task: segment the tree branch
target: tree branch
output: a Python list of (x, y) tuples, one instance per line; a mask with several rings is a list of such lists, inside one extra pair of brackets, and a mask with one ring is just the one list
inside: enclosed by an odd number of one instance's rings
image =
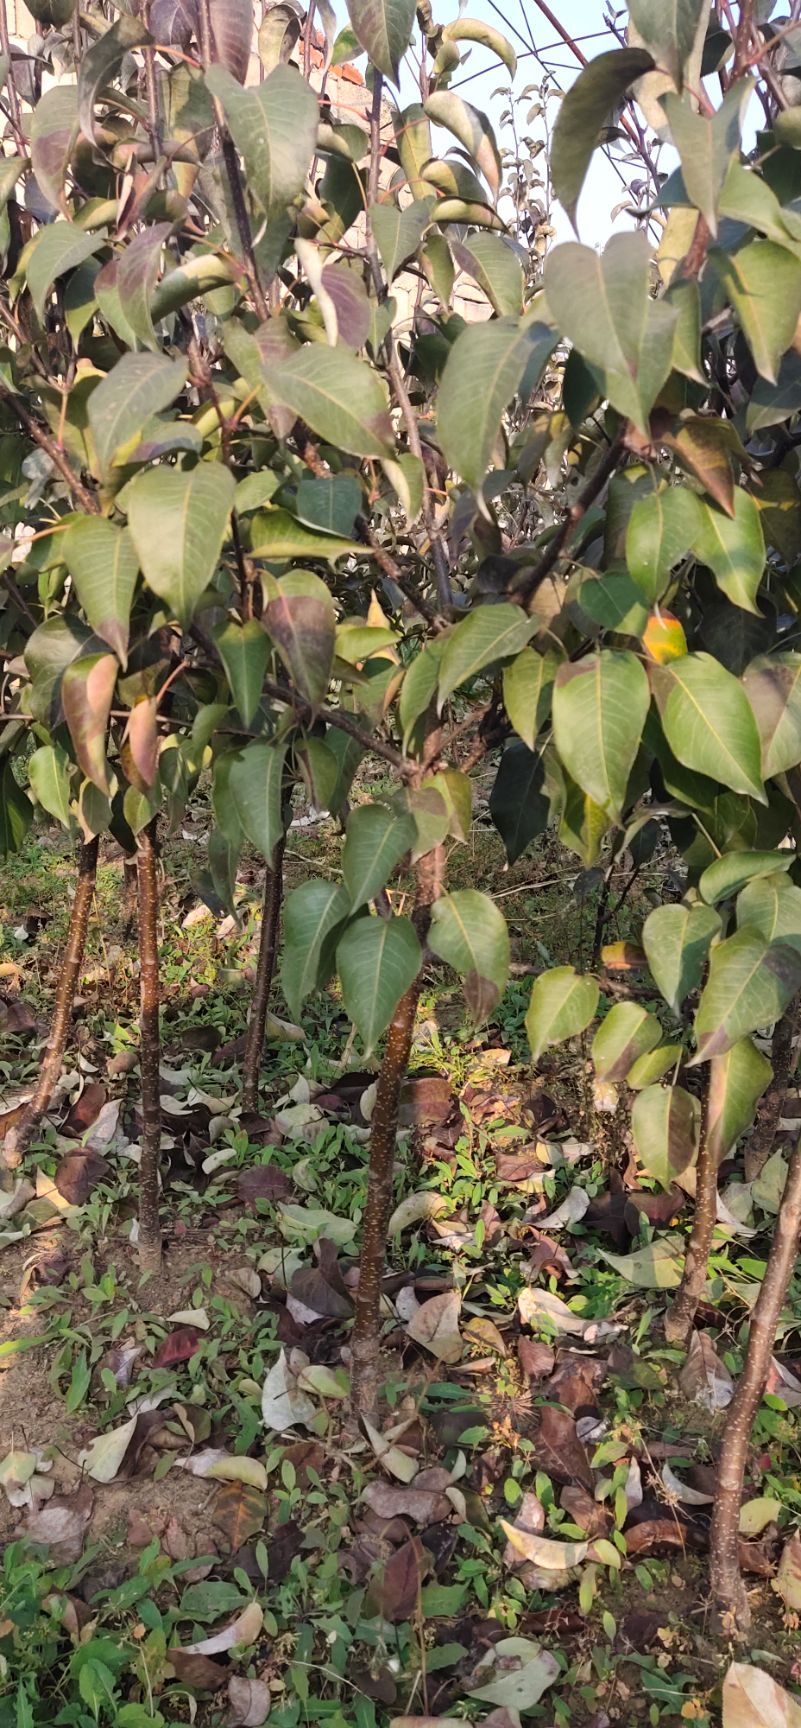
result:
[(606, 452), (578, 498), (554, 535), (545, 553), (533, 571), (510, 584), (509, 595), (525, 607), (539, 587), (556, 566), (574, 532), (591, 506), (598, 498), (620, 462), (626, 450), (622, 433), (614, 441)]

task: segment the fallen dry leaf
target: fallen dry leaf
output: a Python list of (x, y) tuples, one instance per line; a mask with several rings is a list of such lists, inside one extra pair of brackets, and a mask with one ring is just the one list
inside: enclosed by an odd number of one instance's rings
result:
[(417, 1610), (422, 1582), (431, 1565), (431, 1557), (417, 1536), (402, 1544), (389, 1556), (377, 1575), (371, 1578), (368, 1588), (369, 1613), (378, 1614), (393, 1624), (399, 1624), (411, 1618)]
[(185, 1651), (191, 1654), (211, 1656), (239, 1647), (247, 1648), (256, 1641), (262, 1628), (264, 1616), (263, 1610), (258, 1602), (252, 1601), (246, 1608), (217, 1633), (208, 1638), (184, 1647)]
[(249, 1679), (243, 1676), (232, 1675), (228, 1682), (229, 1711), (226, 1717), (226, 1728), (260, 1728), (269, 1714), (271, 1703), (271, 1695), (269, 1687), (263, 1680)]
[(457, 1291), (446, 1291), (431, 1298), (420, 1306), (406, 1326), (407, 1335), (426, 1349), (439, 1361), (452, 1364), (458, 1361), (463, 1353), (464, 1343), (459, 1331), (459, 1319), (461, 1308), (461, 1299)]
[(764, 1671), (748, 1664), (732, 1663), (724, 1679), (722, 1697), (722, 1728), (801, 1728), (801, 1704)]
[(758, 1537), (772, 1523), (776, 1520), (781, 1510), (781, 1502), (771, 1497), (758, 1497), (744, 1503), (741, 1507), (739, 1519), (739, 1534), (744, 1537)]
[(79, 1559), (83, 1546), (84, 1534), (92, 1514), (94, 1497), (87, 1484), (82, 1484), (74, 1495), (54, 1497), (42, 1507), (30, 1513), (24, 1523), (23, 1530), (28, 1539), (47, 1548), (51, 1563), (56, 1566), (72, 1564)]
[(557, 1573), (567, 1571), (582, 1563), (588, 1554), (589, 1542), (560, 1542), (543, 1536), (536, 1532), (520, 1528), (501, 1519), (500, 1524), (507, 1537), (508, 1546), (517, 1557), (515, 1564), (529, 1562), (544, 1570)]
[(167, 1650), (166, 1656), (177, 1678), (192, 1689), (207, 1691), (217, 1691), (224, 1685), (229, 1675), (229, 1669), (206, 1656), (188, 1649), (175, 1647)]
[(386, 1519), (409, 1517), (414, 1523), (425, 1525), (441, 1522), (452, 1515), (453, 1507), (443, 1491), (393, 1485), (376, 1481), (369, 1483), (362, 1496), (363, 1503), (379, 1516)]
[(123, 1463), (137, 1427), (138, 1416), (134, 1415), (129, 1421), (106, 1433), (97, 1436), (79, 1456), (79, 1461), (86, 1474), (101, 1483), (109, 1483), (116, 1477)]
[(686, 1361), (678, 1376), (679, 1385), (686, 1395), (712, 1412), (724, 1410), (733, 1398), (734, 1387), (731, 1374), (718, 1355), (708, 1333), (694, 1330), (691, 1338)]
[(235, 1552), (263, 1530), (267, 1514), (267, 1499), (265, 1494), (250, 1483), (238, 1481), (228, 1481), (223, 1484), (216, 1497), (212, 1513), (214, 1525), (221, 1531), (230, 1552)]
[(786, 1608), (795, 1614), (801, 1613), (801, 1537), (797, 1530), (784, 1546), (776, 1577), (772, 1580), (772, 1587), (781, 1598)]

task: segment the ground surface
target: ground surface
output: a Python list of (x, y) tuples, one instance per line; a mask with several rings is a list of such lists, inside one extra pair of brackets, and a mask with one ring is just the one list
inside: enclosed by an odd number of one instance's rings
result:
[[(128, 1234), (135, 1211), (137, 978), (120, 859), (106, 852), (61, 1098), (15, 1193), (0, 1194), (0, 1536), (0, 1728), (41, 1723), (210, 1723), (328, 1723), (366, 1728), (405, 1716), (529, 1722), (562, 1725), (720, 1723), (720, 1684), (731, 1654), (709, 1624), (704, 1562), (716, 1446), (771, 1228), (779, 1164), (735, 1198), (744, 1227), (719, 1232), (701, 1330), (687, 1366), (661, 1342), (659, 1321), (689, 1223), (686, 1197), (641, 1188), (629, 1152), (624, 1113), (595, 1114), (581, 1048), (530, 1069), (523, 1025), (531, 967), (590, 959), (598, 886), (564, 853), (531, 854), (504, 874), (498, 841), (482, 826), (451, 862), (452, 883), (493, 887), (510, 919), (516, 971), (505, 1001), (478, 1040), (465, 1025), (458, 991), (433, 971), (424, 991), (404, 1109), (388, 1287), (383, 1433), (356, 1434), (346, 1417), (346, 1351), (365, 1177), (371, 1083), (334, 992), (310, 1004), (303, 1043), (283, 1034), (268, 1046), (262, 1116), (242, 1121), (236, 1082), (257, 930), (259, 867), (246, 871), (238, 922), (204, 914), (191, 884), (204, 855), (202, 813), (166, 848), (162, 959), (166, 1251), (163, 1277), (142, 1282)], [(743, 1541), (755, 1617), (747, 1659), (783, 1683), (801, 1682), (796, 1628), (801, 1607), (801, 1337), (801, 1284), (791, 1291), (776, 1376), (756, 1428)], [(5, 865), (0, 893), (0, 1109), (11, 1110), (34, 1076), (70, 905), (71, 861), (54, 835)], [(291, 833), (290, 878), (336, 867), (324, 828)], [(664, 864), (637, 881), (639, 901), (664, 885)], [(627, 935), (628, 906), (606, 935)]]

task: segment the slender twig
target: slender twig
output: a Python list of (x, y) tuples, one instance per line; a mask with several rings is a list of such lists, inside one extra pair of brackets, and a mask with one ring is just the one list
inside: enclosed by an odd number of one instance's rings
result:
[(603, 456), (582, 492), (553, 536), (545, 553), (533, 570), (521, 576), (510, 585), (510, 596), (526, 606), (541, 584), (553, 571), (574, 533), (591, 506), (598, 498), (623, 457), (626, 448), (622, 433), (613, 442)]
[[(359, 742), (365, 750), (371, 750), (403, 773), (410, 771), (410, 766), (402, 754), (393, 747), (363, 729), (352, 717), (341, 710), (323, 706), (315, 710), (318, 717), (326, 723), (345, 732)], [(310, 712), (309, 704), (300, 701), (291, 689), (268, 677), (263, 684), (264, 693), (292, 708)]]
[(6, 402), (32, 440), (45, 452), (66, 481), (76, 500), (87, 513), (100, 514), (100, 505), (74, 472), (65, 454), (51, 434), (45, 431), (11, 391), (0, 383), (0, 399)]

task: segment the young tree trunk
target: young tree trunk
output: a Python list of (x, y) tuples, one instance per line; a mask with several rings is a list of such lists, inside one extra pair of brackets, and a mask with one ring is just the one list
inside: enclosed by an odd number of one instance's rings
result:
[(286, 839), (281, 839), (275, 847), (272, 866), (267, 866), (265, 878), (261, 932), (254, 991), (248, 1025), (242, 1075), (242, 1107), (244, 1112), (257, 1113), (259, 1103), (259, 1087), (266, 1019), (274, 970), (283, 886), (283, 865)]
[[(381, 1302), (388, 1224), (391, 1210), (400, 1095), (409, 1060), (423, 971), (399, 1001), (390, 1026), (379, 1076), (372, 1122), (368, 1171), (368, 1190), (364, 1217), (354, 1324), (351, 1339), (351, 1401), (354, 1415), (376, 1421), (378, 1414)], [(430, 908), (438, 893), (442, 868), (442, 851), (439, 847), (418, 862), (417, 870), (417, 893), (414, 920), (421, 946), (425, 944), (430, 918)]]
[(747, 1181), (752, 1181), (758, 1176), (772, 1153), (775, 1137), (793, 1066), (793, 1062), (798, 1008), (794, 1004), (774, 1027), (771, 1055), (773, 1079), (762, 1101), (755, 1128), (745, 1147), (744, 1160), (744, 1172)]
[(137, 859), (140, 973), (140, 1055), (142, 1110), (142, 1129), (140, 1145), (138, 1253), (141, 1271), (159, 1273), (163, 1261), (159, 1215), (159, 1172), (161, 1140), (158, 933), (159, 899), (158, 895), (156, 821), (155, 817), (137, 836)]
[(83, 961), (89, 914), (95, 890), (99, 842), (95, 837), (79, 847), (77, 884), (70, 919), (66, 950), (61, 965), (52, 1022), (35, 1092), (17, 1126), (9, 1131), (3, 1144), (2, 1160), (10, 1169), (19, 1165), (47, 1110), (60, 1074), (71, 1018), (77, 983)]
[(132, 934), (137, 922), (138, 886), (136, 857), (126, 857), (123, 862), (124, 878), (123, 888), (122, 933), (123, 940), (127, 940)]
[(801, 1137), (790, 1159), (786, 1183), (764, 1277), (751, 1318), (745, 1365), (727, 1416), (719, 1465), (711, 1531), (710, 1566), (712, 1593), (728, 1632), (744, 1635), (750, 1623), (750, 1610), (739, 1566), (739, 1514), (752, 1425), (767, 1382), (778, 1322), (798, 1252), (801, 1233)]
[(718, 1165), (717, 1156), (707, 1131), (708, 1115), (709, 1080), (707, 1075), (703, 1093), (700, 1138), (696, 1172), (695, 1210), (691, 1234), (688, 1242), (681, 1282), (665, 1318), (665, 1336), (669, 1344), (688, 1345), (699, 1303), (703, 1295), (712, 1240), (716, 1220)]

